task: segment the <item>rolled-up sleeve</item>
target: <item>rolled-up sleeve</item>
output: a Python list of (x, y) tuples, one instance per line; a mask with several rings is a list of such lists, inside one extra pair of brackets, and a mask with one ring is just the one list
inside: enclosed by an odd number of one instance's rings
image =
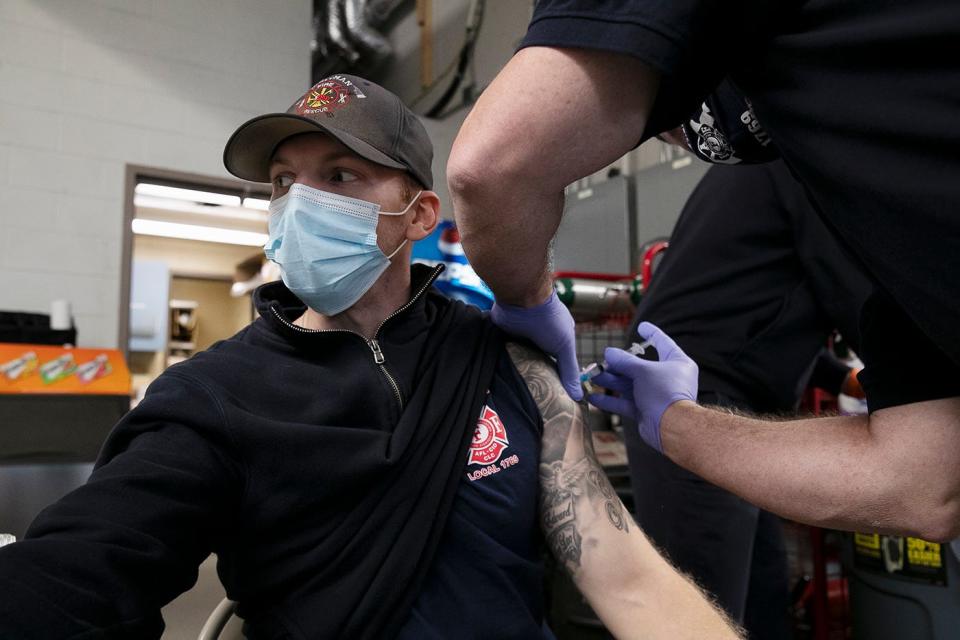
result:
[(643, 139), (675, 127), (696, 108), (721, 80), (732, 72), (760, 47), (769, 30), (774, 10), (768, 3), (757, 0), (636, 0), (630, 1), (598, 0), (539, 0), (521, 47), (540, 46), (595, 49), (635, 56), (660, 73), (661, 78), (658, 96)]

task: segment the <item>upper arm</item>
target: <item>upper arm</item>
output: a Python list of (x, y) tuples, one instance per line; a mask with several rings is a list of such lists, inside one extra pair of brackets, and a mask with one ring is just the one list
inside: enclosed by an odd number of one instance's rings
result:
[[(116, 427), (104, 449), (105, 453), (87, 483), (43, 511), (32, 524), (25, 539), (0, 550), (0, 637), (15, 628), (19, 637), (67, 637), (95, 630), (110, 629), (139, 637), (158, 637), (162, 628), (159, 608), (195, 583), (198, 565), (212, 550), (239, 498), (242, 472), (223, 455), (217, 433), (224, 425), (204, 393), (165, 381)], [(178, 405), (181, 416), (185, 406), (195, 407), (192, 417), (174, 418)]]
[(606, 555), (617, 550), (617, 538), (630, 532), (630, 516), (618, 497), (594, 455), (590, 430), (584, 419), (583, 406), (575, 402), (566, 394), (552, 365), (546, 357), (530, 348), (511, 343), (507, 345), (511, 356), (539, 408), (544, 423), (539, 471), (540, 485), (540, 520), (548, 545), (555, 556), (582, 586), (583, 580), (601, 582), (610, 577), (609, 572), (617, 563), (608, 563)]
[(540, 465), (540, 519), (548, 545), (610, 632), (618, 638), (682, 639), (693, 638), (739, 638), (738, 634), (693, 584), (672, 568), (656, 551), (630, 517), (594, 456), (590, 430), (584, 419), (584, 407), (569, 398), (562, 386), (552, 364), (542, 353), (514, 344), (507, 344), (510, 354), (541, 412), (544, 424)]
[(858, 375), (871, 411), (869, 426), (871, 460), (867, 464), (873, 475), (868, 479), (879, 488), (877, 501), (886, 511), (880, 513), (877, 529), (914, 531), (923, 538), (945, 540), (960, 534), (960, 366), (921, 330), (900, 305), (878, 288), (868, 299), (861, 312), (860, 354), (866, 366)]
[(879, 530), (912, 531), (927, 540), (948, 541), (960, 536), (960, 398), (948, 398), (886, 408), (871, 413), (869, 426), (877, 459), (868, 467), (874, 470), (878, 498), (886, 507), (879, 510)]
[(657, 74), (643, 62), (628, 55), (588, 49), (559, 49), (548, 47), (528, 47), (517, 52), (483, 93), (458, 134), (449, 158), (448, 175), (454, 189), (468, 187), (471, 180), (483, 180), (499, 185), (501, 179), (534, 180), (520, 184), (538, 187), (553, 194), (575, 180), (601, 169), (639, 144), (657, 88)]

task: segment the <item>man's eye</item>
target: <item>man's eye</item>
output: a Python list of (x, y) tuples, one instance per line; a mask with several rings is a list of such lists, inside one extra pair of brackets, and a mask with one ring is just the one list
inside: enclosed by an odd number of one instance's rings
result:
[(331, 178), (331, 182), (340, 182), (345, 183), (354, 181), (358, 179), (358, 176), (349, 171), (343, 170), (336, 170)]
[(280, 175), (273, 179), (274, 186), (281, 188), (286, 188), (293, 184), (293, 178), (288, 175)]

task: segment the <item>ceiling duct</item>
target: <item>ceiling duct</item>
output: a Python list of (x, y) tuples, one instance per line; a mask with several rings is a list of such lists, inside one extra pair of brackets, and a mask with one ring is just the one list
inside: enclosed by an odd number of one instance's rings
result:
[[(373, 28), (370, 23), (369, 0), (344, 0), (344, 15), (348, 34), (358, 46), (372, 57), (372, 63), (377, 66), (392, 54), (392, 47), (384, 36)], [(386, 3), (381, 3), (387, 9)]]
[(348, 64), (355, 64), (359, 58), (359, 54), (353, 46), (348, 37), (345, 16), (344, 0), (329, 0), (327, 7), (327, 31), (329, 39), (332, 44), (333, 52)]
[(405, 0), (314, 0), (314, 37), (312, 44), (313, 78), (315, 82), (335, 71), (346, 68), (354, 70), (362, 69), (367, 73), (384, 63), (393, 53), (392, 47), (385, 36), (378, 29), (384, 25)]

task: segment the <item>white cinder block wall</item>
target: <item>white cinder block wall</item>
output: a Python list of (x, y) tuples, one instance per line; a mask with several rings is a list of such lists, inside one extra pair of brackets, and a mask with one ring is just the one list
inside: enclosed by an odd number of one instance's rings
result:
[(125, 164), (130, 163), (217, 176), (226, 176), (221, 160), (222, 147), (231, 131), (246, 118), (271, 110), (284, 110), (308, 85), (310, 77), (311, 0), (0, 0), (0, 310), (48, 312), (50, 299), (71, 299), (77, 323), (80, 346), (117, 347)]

